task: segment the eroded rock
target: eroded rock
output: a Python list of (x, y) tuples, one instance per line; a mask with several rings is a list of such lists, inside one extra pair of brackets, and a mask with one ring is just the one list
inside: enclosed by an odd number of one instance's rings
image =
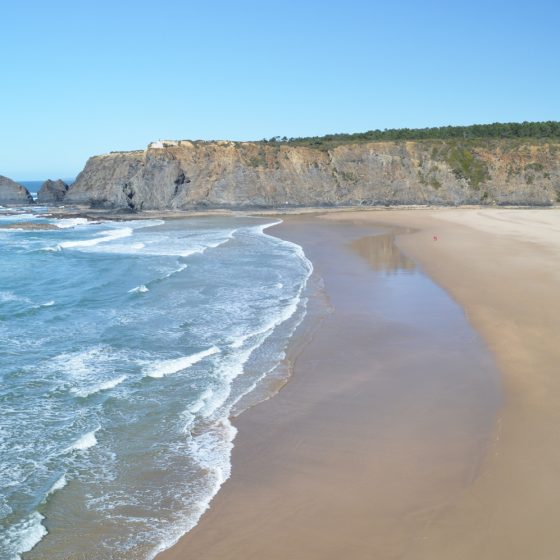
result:
[(56, 204), (62, 202), (69, 188), (67, 184), (60, 179), (54, 181), (49, 179), (43, 183), (37, 195), (37, 202), (44, 204)]
[(26, 188), (20, 184), (4, 176), (0, 176), (0, 205), (6, 206), (15, 205), (28, 205), (34, 203), (32, 196)]

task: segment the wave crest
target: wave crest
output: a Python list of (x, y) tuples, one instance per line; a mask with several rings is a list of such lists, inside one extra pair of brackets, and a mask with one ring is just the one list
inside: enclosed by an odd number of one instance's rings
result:
[(192, 366), (209, 356), (220, 352), (220, 349), (215, 346), (208, 349), (191, 355), (173, 359), (159, 361), (152, 364), (147, 368), (145, 368), (146, 375), (153, 378), (159, 378), (179, 372)]

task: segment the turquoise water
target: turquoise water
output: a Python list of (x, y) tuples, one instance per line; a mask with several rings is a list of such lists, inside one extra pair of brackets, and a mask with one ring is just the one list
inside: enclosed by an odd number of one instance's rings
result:
[[(194, 526), (228, 475), (235, 431), (228, 418), (244, 396), (259, 389), (267, 375), (276, 375), (288, 339), (306, 311), (302, 291), (312, 270), (300, 247), (266, 234), (270, 220), (250, 218), (199, 218), (164, 222), (160, 220), (91, 223), (81, 219), (52, 219), (42, 209), (11, 211), (0, 209), (0, 557), (4, 559), (107, 558), (151, 558)], [(8, 223), (31, 222), (56, 224), (56, 230), (2, 230)]]

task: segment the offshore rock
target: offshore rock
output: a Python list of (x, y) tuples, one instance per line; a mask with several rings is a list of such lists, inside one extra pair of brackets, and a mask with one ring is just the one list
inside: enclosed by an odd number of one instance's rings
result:
[(17, 230), (60, 230), (57, 226), (53, 224), (44, 223), (26, 222), (18, 222), (16, 223), (8, 224), (4, 224), (0, 225), (0, 229)]
[(201, 142), (179, 141), (153, 143), (144, 151), (120, 152), (92, 157), (66, 195), (65, 202), (100, 208), (118, 208), (132, 211), (216, 208), (277, 208), (281, 207), (425, 204), (455, 205), (476, 204), (550, 205), (560, 200), (560, 144), (556, 142), (496, 140), (473, 142), (427, 140), (421, 141), (379, 142), (344, 144), (325, 150), (286, 143), (242, 142)]
[(34, 203), (32, 196), (27, 189), (18, 183), (4, 176), (0, 176), (0, 205), (28, 205)]
[(67, 184), (60, 179), (55, 181), (49, 179), (43, 183), (37, 195), (37, 203), (54, 204), (62, 202), (69, 188)]

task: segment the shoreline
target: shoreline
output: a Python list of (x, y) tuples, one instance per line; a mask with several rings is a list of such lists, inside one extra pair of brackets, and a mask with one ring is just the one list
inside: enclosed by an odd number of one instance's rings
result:
[[(475, 208), (353, 209), (283, 214), (258, 212), (251, 215), (285, 219), (270, 232), (320, 255), (311, 262), (332, 267), (325, 297), (335, 296), (340, 299), (333, 309), (353, 309), (353, 316), (332, 326), (326, 316), (326, 328), (339, 331), (309, 357), (307, 336), (297, 331), (289, 347), (300, 346), (300, 353), (290, 352), (295, 372), (265, 399), (232, 419), (239, 430), (232, 458), (233, 473), (196, 527), (171, 548), (157, 555), (158, 560), (195, 557), (210, 560), (269, 557), (292, 558), (308, 560), (339, 557), (420, 560), (520, 559), (553, 556), (560, 545), (554, 522), (560, 510), (553, 499), (560, 457), (560, 438), (554, 431), (560, 416), (560, 383), (555, 376), (560, 357), (556, 334), (560, 331), (560, 302), (556, 292), (560, 281), (560, 212), (552, 208)], [(380, 310), (360, 304), (366, 299), (357, 282), (367, 280), (373, 293), (377, 293), (379, 258), (390, 274), (418, 265), (434, 285), (444, 290), (479, 334), (499, 367), (504, 399), (486, 401), (481, 411), (487, 415), (497, 411), (499, 416), (461, 441), (470, 451), (448, 462), (462, 473), (454, 478), (433, 469), (440, 463), (431, 456), (426, 474), (448, 484), (426, 493), (411, 508), (399, 510), (399, 532), (379, 516), (379, 496), (361, 503), (365, 483), (394, 489), (396, 482), (382, 479), (390, 469), (379, 467), (379, 454), (342, 442), (353, 429), (385, 422), (386, 414), (373, 418), (352, 411), (367, 391), (358, 383), (345, 393), (338, 421), (346, 428), (335, 441), (339, 451), (326, 456), (320, 444), (330, 443), (331, 431), (325, 429), (332, 415), (327, 404), (339, 404), (340, 379), (333, 377), (334, 371), (353, 371), (360, 353), (363, 364), (378, 362), (366, 340), (345, 340), (348, 332), (356, 333), (356, 323), (371, 329)], [(371, 468), (367, 478), (351, 477), (351, 485), (361, 483), (352, 495), (332, 491), (352, 465), (337, 464), (335, 479), (316, 477), (310, 466), (321, 467), (344, 453), (353, 455), (357, 449)], [(472, 391), (468, 407), (462, 394), (453, 399), (463, 405), (464, 414), (456, 430), (469, 426), (469, 416), (497, 387), (491, 383)], [(327, 509), (310, 509), (310, 503), (293, 503), (307, 492), (311, 485), (318, 495), (332, 493)], [(358, 536), (355, 527), (375, 522), (384, 529), (371, 541)], [(330, 527), (323, 526), (325, 511), (334, 511), (345, 508), (347, 518)], [(387, 336), (383, 339), (394, 355), (387, 365), (408, 355)], [(384, 406), (408, 391), (410, 386), (402, 383), (398, 391), (389, 392), (378, 404)], [(310, 392), (326, 382), (325, 398), (309, 405)], [(427, 461), (411, 462), (415, 466), (401, 482), (417, 475)], [(341, 348), (350, 349), (350, 359), (336, 361)], [(400, 306), (393, 308), (393, 317), (409, 305), (401, 296)], [(326, 377), (317, 375), (318, 362), (331, 372)], [(270, 420), (284, 422), (282, 431), (271, 429)], [(298, 486), (295, 481), (306, 469), (307, 483)], [(200, 217), (200, 213), (180, 213), (176, 218)], [(464, 360), (449, 356), (449, 368)], [(395, 500), (390, 499), (384, 505), (395, 513)], [(441, 414), (441, 402), (434, 400), (432, 409)], [(442, 439), (448, 447), (454, 446), (457, 438)], [(298, 455), (302, 447), (306, 457), (302, 468)], [(432, 308), (426, 304), (417, 317), (421, 318)], [(400, 446), (400, 457), (410, 449)], [(286, 486), (286, 476), (296, 477)], [(408, 438), (408, 446), (419, 440)], [(440, 376), (437, 386), (447, 381)], [(424, 442), (434, 434), (426, 432)]]
[(45, 208), (43, 214), (64, 218), (83, 218), (91, 220), (125, 221), (130, 220), (165, 219), (187, 219), (191, 217), (220, 216), (286, 216), (361, 213), (381, 213), (410, 211), (433, 212), (442, 212), (469, 210), (483, 210), (498, 211), (517, 210), (552, 211), (560, 209), (560, 204), (542, 205), (481, 205), (473, 204), (451, 205), (422, 205), (418, 204), (355, 206), (327, 206), (267, 207), (263, 208), (255, 207), (192, 209), (182, 210), (158, 210), (126, 211), (122, 208), (108, 209), (99, 209), (86, 206), (54, 206), (37, 204), (28, 206), (22, 205), (5, 206), (0, 208), (7, 211), (4, 215), (15, 214), (20, 210), (31, 210), (39, 208)]
[[(390, 388), (378, 379), (370, 387), (366, 372), (373, 357), (364, 339), (344, 345), (354, 353), (354, 358), (345, 357), (344, 366), (354, 372), (349, 382), (336, 376), (342, 365), (334, 352), (332, 331), (325, 341), (322, 331), (335, 329), (338, 339), (349, 331), (360, 337), (360, 328), (375, 328), (362, 312), (360, 298), (348, 300), (339, 285), (336, 308), (353, 307), (352, 316), (323, 321), (316, 337), (304, 349), (294, 365), (294, 375), (275, 397), (253, 407), (234, 420), (238, 433), (232, 457), (232, 476), (224, 485), (197, 526), (174, 546), (158, 555), (158, 560), (185, 558), (337, 558), (344, 554), (357, 558), (370, 558), (374, 550), (379, 558), (403, 558), (411, 542), (419, 539), (422, 529), (433, 520), (436, 512), (453, 501), (475, 479), (493, 433), (493, 417), (498, 406), (496, 393), (489, 400), (479, 399), (481, 382), (491, 393), (497, 389), (493, 379), (472, 378), (464, 371), (469, 396), (427, 394), (423, 386), (408, 377), (418, 399), (428, 399), (419, 418), (409, 418), (409, 425), (431, 426), (420, 438), (411, 436), (410, 427), (403, 428), (400, 416), (384, 427), (398, 443), (389, 444), (381, 426), (392, 413), (382, 399), (408, 392), (406, 384)], [(357, 247), (336, 247), (334, 255), (324, 254), (321, 262), (348, 266), (352, 274), (370, 281), (375, 277), (368, 262), (369, 238), (379, 232), (379, 226), (348, 224), (348, 213), (338, 213), (349, 240), (365, 240), (362, 249), (366, 252), (356, 259)], [(302, 245), (315, 267), (318, 263), (311, 253), (324, 242), (322, 235), (338, 228), (321, 217), (294, 216), (275, 228), (274, 234)], [(356, 430), (377, 442), (358, 453), (363, 464), (356, 473), (345, 459), (359, 443), (359, 436), (347, 437)], [(293, 232), (298, 222), (320, 222), (320, 235), (312, 234), (305, 242)], [(324, 451), (327, 424), (335, 432), (344, 427), (337, 440), (338, 450)], [(316, 370), (322, 354), (338, 364), (325, 379)], [(362, 393), (375, 400), (384, 413), (373, 410), (364, 402), (355, 407)], [(446, 404), (434, 411), (439, 398), (450, 400), (461, 413), (454, 418)], [(385, 366), (395, 367), (395, 349), (391, 347), (383, 357)], [(318, 381), (326, 384), (325, 393), (316, 400), (311, 396)], [(333, 426), (327, 402), (332, 405), (336, 394), (337, 422)], [(344, 472), (352, 478), (353, 492), (345, 496)], [(439, 376), (435, 375), (432, 389), (445, 384), (441, 366)], [(483, 424), (474, 422), (471, 407), (478, 407), (478, 418), (485, 417)], [(405, 480), (406, 492), (395, 490)], [(335, 495), (325, 501), (322, 497), (326, 492)], [(392, 338), (382, 338), (390, 348)], [(445, 358), (453, 363), (451, 350)], [(401, 415), (412, 414), (403, 408)], [(335, 239), (328, 238), (332, 249)], [(395, 447), (388, 454), (387, 445)], [(493, 367), (485, 362), (483, 369)], [(346, 514), (332, 513), (342, 509)], [(382, 246), (380, 255), (389, 247)], [(382, 336), (377, 327), (376, 336)]]

